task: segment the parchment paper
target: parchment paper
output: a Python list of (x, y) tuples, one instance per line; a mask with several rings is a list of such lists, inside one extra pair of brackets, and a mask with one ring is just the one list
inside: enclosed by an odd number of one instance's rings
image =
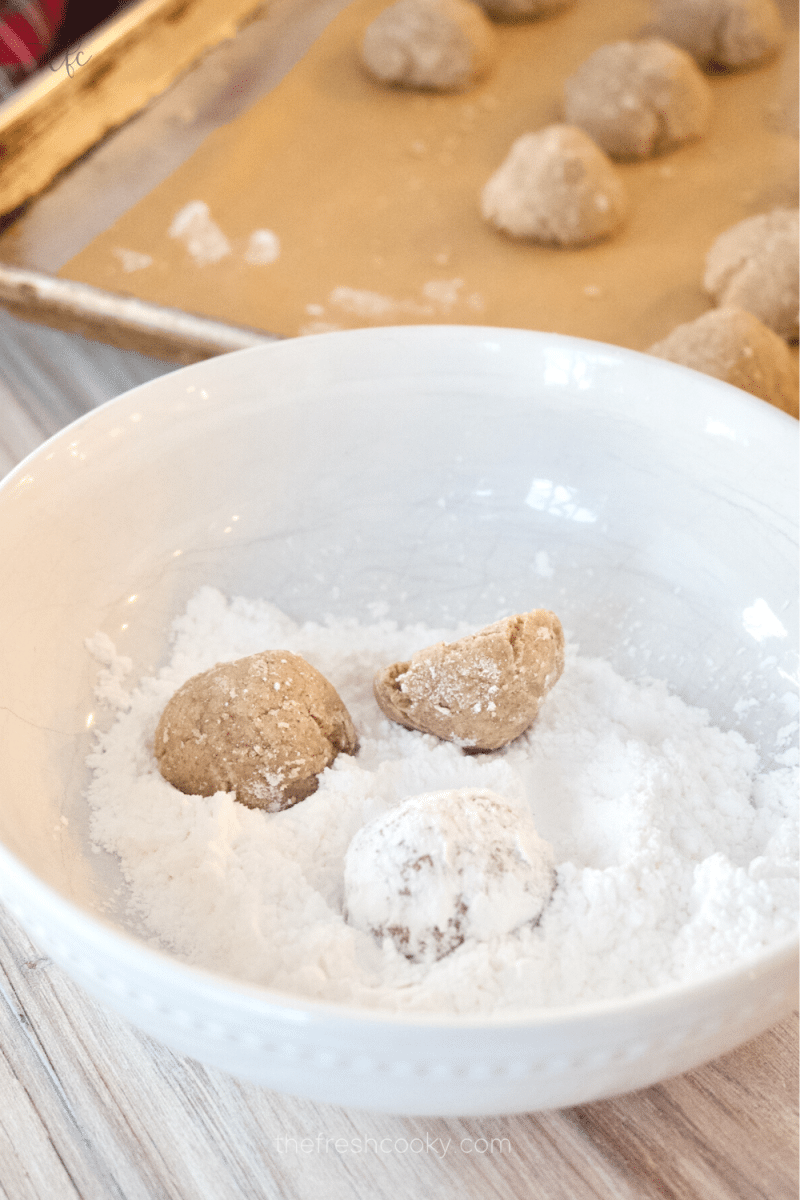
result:
[[(455, 95), (426, 94), (384, 87), (367, 77), (355, 52), (361, 31), (387, 0), (355, 0), (276, 88), (244, 115), (212, 134), (188, 161), (64, 267), (62, 276), (286, 336), (332, 328), (424, 322), (470, 323), (550, 330), (645, 349), (681, 321), (690, 320), (710, 307), (701, 287), (705, 254), (716, 234), (747, 215), (797, 201), (797, 138), (791, 117), (796, 33), (778, 59), (746, 72), (710, 76), (714, 115), (706, 138), (647, 162), (618, 166), (630, 195), (631, 214), (625, 229), (609, 241), (578, 250), (551, 249), (513, 240), (487, 227), (479, 212), (479, 192), (518, 135), (559, 119), (562, 82), (600, 44), (638, 35), (646, 28), (650, 6), (637, 0), (581, 0), (561, 15), (533, 23), (496, 26), (500, 47), (498, 66), (480, 87)], [(183, 239), (168, 233), (176, 215), (192, 201), (203, 201), (230, 247), (228, 253), (201, 266)], [(257, 230), (274, 233), (277, 256), (272, 262), (247, 262), (251, 236)]]

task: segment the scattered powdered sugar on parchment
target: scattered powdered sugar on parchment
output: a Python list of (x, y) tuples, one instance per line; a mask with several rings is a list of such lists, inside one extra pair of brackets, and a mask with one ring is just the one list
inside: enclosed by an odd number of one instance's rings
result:
[(431, 304), (420, 304), (413, 300), (405, 299), (399, 300), (373, 291), (343, 286), (336, 286), (329, 295), (329, 303), (342, 311), (363, 317), (376, 319), (386, 317), (394, 313), (405, 313), (423, 316), (433, 316), (435, 311)]
[(256, 229), (251, 234), (243, 256), (248, 265), (267, 265), (277, 261), (280, 256), (281, 249), (280, 238), (270, 229)]
[(397, 298), (373, 291), (341, 285), (333, 288), (327, 298), (326, 304), (310, 303), (305, 306), (308, 314), (325, 320), (308, 323), (299, 330), (302, 335), (341, 328), (335, 321), (344, 314), (367, 320), (387, 320), (391, 318), (416, 317), (427, 319), (437, 316), (447, 317), (455, 305), (473, 312), (482, 312), (485, 306), (484, 298), (477, 291), (461, 295), (465, 280), (458, 278), (448, 280), (436, 279), (425, 282), (420, 289), (420, 298)]
[(154, 259), (150, 255), (136, 251), (116, 246), (113, 250), (114, 255), (119, 259), (123, 269), (126, 273), (130, 273), (147, 268), (152, 265)]
[(457, 303), (459, 299), (459, 293), (464, 285), (464, 280), (459, 278), (448, 280), (430, 280), (422, 286), (422, 293), (425, 297), (447, 310)]
[[(294, 994), (381, 1008), (478, 1012), (602, 999), (705, 974), (762, 948), (795, 927), (797, 907), (796, 772), (788, 767), (760, 772), (757, 752), (736, 732), (723, 732), (657, 682), (626, 682), (604, 660), (584, 658), (569, 646), (565, 670), (530, 731), (497, 753), (467, 757), (453, 745), (394, 725), (383, 717), (371, 693), (374, 670), (438, 640), (451, 640), (467, 632), (346, 621), (298, 626), (268, 603), (225, 597), (204, 587), (175, 623), (172, 661), (155, 677), (142, 679), (126, 696), (108, 639), (93, 638), (91, 649), (103, 663), (103, 695), (119, 712), (109, 732), (99, 734), (88, 795), (94, 844), (118, 854), (130, 891), (130, 909), (155, 942), (188, 962)], [(409, 962), (387, 938), (383, 945), (342, 918), (344, 857), (353, 836), (368, 821), (422, 792), (482, 788), (529, 807), (538, 833), (553, 845), (558, 883), (538, 925), (479, 942), (470, 938), (433, 964)], [(319, 791), (291, 809), (273, 814), (247, 809), (225, 793), (204, 799), (182, 795), (160, 778), (152, 752), (153, 733), (163, 706), (181, 682), (216, 663), (271, 647), (302, 654), (334, 684), (349, 710), (362, 740), (358, 756), (341, 755), (321, 776)]]
[(231, 253), (231, 246), (227, 238), (211, 217), (208, 205), (200, 200), (190, 202), (176, 213), (169, 228), (169, 236), (181, 240), (197, 266), (207, 265), (218, 261)]

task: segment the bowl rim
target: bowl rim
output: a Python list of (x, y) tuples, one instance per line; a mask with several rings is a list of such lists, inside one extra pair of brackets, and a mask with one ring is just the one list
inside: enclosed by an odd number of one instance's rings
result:
[[(645, 362), (656, 372), (675, 377), (736, 404), (741, 413), (758, 414), (755, 420), (780, 425), (800, 436), (800, 422), (782, 409), (734, 385), (698, 370), (646, 352), (593, 339), (518, 327), (447, 324), (376, 326), (327, 331), (292, 337), (277, 337), (273, 341), (228, 352), (181, 366), (138, 384), (95, 406), (48, 437), (31, 451), (0, 479), (1, 493), (37, 458), (114, 407), (145, 392), (159, 390), (168, 381), (179, 380), (207, 369), (224, 369), (223, 364), (240, 362), (249, 357), (270, 357), (297, 353), (299, 348), (309, 345), (352, 341), (432, 340), (461, 338), (475, 343), (486, 337), (499, 337), (509, 341), (529, 342), (533, 346), (551, 344), (581, 352), (589, 359), (609, 361), (610, 354), (623, 364), (628, 360), (641, 366)], [(671, 400), (678, 406), (687, 406), (682, 389), (677, 389)]]
[[(238, 1001), (242, 1006), (296, 1023), (317, 1020), (413, 1028), (473, 1030), (516, 1030), (577, 1024), (593, 1018), (607, 1018), (634, 1012), (638, 1015), (672, 1005), (679, 1000), (728, 988), (744, 977), (789, 968), (800, 952), (800, 932), (785, 934), (768, 945), (710, 973), (614, 997), (581, 1001), (571, 1005), (504, 1009), (481, 1014), (361, 1006), (298, 996), (181, 961), (178, 957), (155, 947), (104, 916), (75, 903), (26, 866), (4, 843), (0, 842), (0, 867), (6, 879), (17, 876), (25, 891), (42, 896), (46, 908), (64, 913), (83, 944), (109, 947), (115, 958), (123, 956), (144, 975), (164, 986), (172, 981), (213, 998)], [(436, 324), (369, 327), (325, 332), (280, 339), (183, 366), (124, 391), (78, 417), (45, 440), (0, 480), (0, 494), (9, 490), (26, 474), (31, 464), (115, 406), (172, 381), (201, 373), (210, 363), (296, 352), (299, 346), (333, 340), (430, 339), (496, 336), (542, 345), (549, 343), (582, 352), (587, 357), (613, 354), (619, 362), (647, 359), (655, 371), (685, 379), (687, 374), (695, 385), (737, 401), (743, 414), (749, 410), (756, 420), (797, 431), (798, 421), (781, 409), (732, 385), (688, 367), (635, 350), (587, 338), (535, 330), (489, 326)]]

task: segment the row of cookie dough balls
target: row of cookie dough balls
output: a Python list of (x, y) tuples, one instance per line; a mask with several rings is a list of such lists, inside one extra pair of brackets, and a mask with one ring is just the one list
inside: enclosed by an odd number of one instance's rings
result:
[(676, 327), (667, 337), (650, 347), (650, 354), (702, 371), (764, 399), (794, 416), (798, 416), (798, 365), (786, 342), (798, 340), (800, 214), (797, 209), (780, 208), (744, 219), (718, 236), (706, 256), (703, 284), (705, 291), (717, 306), (696, 319)]
[[(600, 46), (564, 83), (564, 122), (520, 137), (481, 192), (482, 216), (511, 236), (562, 246), (580, 246), (610, 236), (622, 225), (628, 208), (625, 190), (611, 160), (639, 161), (704, 135), (711, 111), (710, 89), (699, 67), (739, 69), (763, 62), (779, 49), (785, 36), (780, 15), (772, 0), (655, 0), (653, 31), (658, 36)], [(794, 414), (797, 410), (797, 365), (782, 339), (797, 340), (798, 286), (798, 212), (778, 210), (748, 219), (720, 236), (709, 251), (703, 286), (719, 307), (676, 329), (650, 352), (724, 379)], [(495, 34), (490, 20), (541, 18), (568, 6), (559, 0), (397, 0), (368, 27), (362, 46), (362, 61), (377, 79), (407, 87), (457, 90), (473, 84), (491, 68), (495, 52)]]
[[(698, 64), (740, 67), (760, 62), (778, 49), (783, 39), (783, 24), (772, 0), (656, 0), (654, 37), (600, 46), (564, 84), (563, 123), (521, 136), (481, 192), (481, 211), (486, 220), (510, 236), (561, 246), (580, 246), (608, 237), (622, 225), (627, 211), (626, 191), (610, 159), (633, 161), (653, 156), (706, 133), (711, 109), (710, 90)], [(567, 6), (560, 0), (397, 0), (367, 27), (361, 49), (363, 64), (379, 80), (412, 88), (455, 90), (469, 86), (489, 70), (495, 53), (495, 33), (487, 13), (496, 19), (542, 17)]]
[[(380, 81), (401, 86), (439, 90), (462, 90), (484, 76), (492, 67), (497, 51), (492, 21), (524, 21), (550, 16), (571, 6), (571, 0), (396, 0), (367, 27), (361, 46), (361, 58), (368, 71)], [(654, 0), (651, 34), (681, 48), (704, 68), (742, 69), (770, 57), (783, 43), (784, 27), (774, 0)], [(614, 102), (620, 62), (607, 53), (582, 69), (570, 90), (567, 103), (594, 116), (593, 94), (603, 105)], [(684, 59), (669, 58), (666, 79), (677, 73), (677, 89), (697, 93), (696, 81), (686, 69)], [(672, 104), (679, 110), (687, 103), (678, 96)]]

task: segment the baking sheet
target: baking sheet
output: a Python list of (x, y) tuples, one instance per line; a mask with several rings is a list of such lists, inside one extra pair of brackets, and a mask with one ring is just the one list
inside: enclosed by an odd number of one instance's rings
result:
[[(286, 78), (244, 115), (212, 134), (189, 160), (64, 266), (62, 276), (208, 316), (285, 335), (370, 325), (436, 322), (484, 324), (551, 330), (641, 349), (710, 307), (701, 285), (705, 253), (716, 234), (745, 216), (782, 204), (797, 204), (797, 138), (788, 115), (796, 54), (796, 32), (780, 58), (750, 71), (709, 77), (713, 103), (712, 126), (706, 138), (650, 161), (618, 166), (629, 192), (631, 212), (625, 230), (606, 242), (576, 250), (553, 249), (513, 240), (487, 227), (479, 213), (479, 191), (517, 136), (559, 119), (562, 82), (600, 44), (641, 34), (649, 18), (649, 4), (623, 0), (612, 8), (597, 0), (581, 0), (559, 16), (533, 23), (497, 26), (499, 57), (496, 69), (479, 87), (452, 96), (391, 89), (372, 81), (359, 65), (355, 48), (364, 26), (386, 5), (384, 0), (358, 0), (341, 13)], [(179, 214), (195, 202), (203, 202), (221, 236), (217, 259), (169, 232)]]

